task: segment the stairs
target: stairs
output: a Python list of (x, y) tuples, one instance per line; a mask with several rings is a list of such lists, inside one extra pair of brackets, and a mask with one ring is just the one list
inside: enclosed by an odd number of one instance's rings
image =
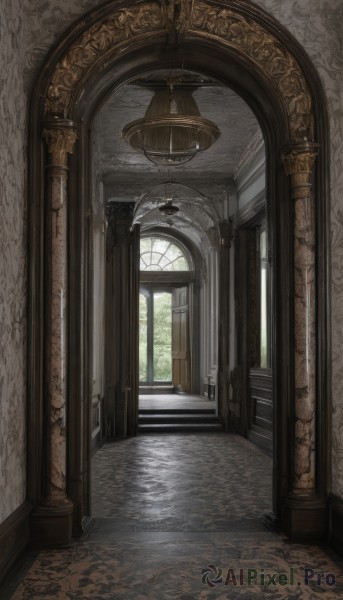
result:
[(161, 409), (157, 410), (151, 409), (139, 409), (138, 433), (165, 433), (196, 432), (220, 432), (223, 430), (221, 420), (215, 414), (215, 409)]

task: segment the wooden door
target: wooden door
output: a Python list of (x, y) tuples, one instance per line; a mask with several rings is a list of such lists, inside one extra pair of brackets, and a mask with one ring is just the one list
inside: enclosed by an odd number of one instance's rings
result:
[(190, 392), (190, 359), (189, 336), (189, 312), (188, 287), (173, 289), (172, 300), (172, 379), (173, 387), (180, 391), (186, 392)]

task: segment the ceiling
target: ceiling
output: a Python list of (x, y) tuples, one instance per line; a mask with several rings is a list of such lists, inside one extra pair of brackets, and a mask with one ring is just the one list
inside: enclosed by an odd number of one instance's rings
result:
[(105, 202), (121, 201), (119, 202), (133, 201), (137, 203), (138, 222), (144, 221), (145, 227), (162, 226), (161, 216), (157, 207), (164, 202), (163, 193), (165, 186), (161, 185), (170, 180), (175, 182), (173, 196), (180, 209), (177, 219), (177, 227), (189, 230), (195, 217), (201, 227), (209, 229), (211, 220), (215, 219), (215, 198), (221, 196), (228, 182), (232, 181), (241, 158), (246, 148), (259, 129), (259, 125), (253, 113), (246, 103), (233, 91), (219, 82), (197, 73), (173, 70), (172, 77), (180, 83), (194, 86), (193, 95), (202, 116), (214, 122), (220, 129), (221, 135), (211, 148), (199, 154), (186, 164), (172, 167), (157, 167), (142, 154), (133, 150), (121, 136), (122, 129), (127, 123), (143, 117), (156, 87), (170, 77), (170, 73), (159, 71), (149, 73), (144, 77), (124, 85), (109, 97), (99, 111), (94, 121), (92, 133), (94, 166), (97, 180), (104, 181)]

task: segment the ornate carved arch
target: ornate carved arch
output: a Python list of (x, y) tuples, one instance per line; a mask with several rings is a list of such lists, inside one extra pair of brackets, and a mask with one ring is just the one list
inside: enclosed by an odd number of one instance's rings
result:
[[(87, 455), (87, 421), (80, 423), (80, 415), (85, 414), (88, 389), (87, 335), (89, 304), (87, 296), (87, 221), (88, 217), (86, 172), (88, 167), (86, 131), (95, 104), (112, 83), (104, 80), (114, 72), (113, 65), (120, 64), (124, 79), (132, 77), (131, 55), (141, 54), (139, 68), (145, 67), (147, 55), (155, 66), (161, 60), (158, 52), (168, 38), (193, 51), (194, 64), (201, 70), (205, 54), (211, 49), (211, 69), (223, 73), (223, 79), (229, 86), (237, 75), (227, 75), (226, 68), (230, 60), (240, 72), (238, 85), (263, 116), (270, 161), (268, 176), (275, 200), (272, 215), (277, 252), (275, 265), (278, 312), (277, 325), (279, 348), (276, 362), (279, 376), (277, 427), (277, 436), (284, 447), (276, 459), (275, 476), (278, 516), (283, 515), (284, 526), (294, 538), (320, 534), (326, 508), (322, 502), (325, 478), (317, 463), (325, 464), (323, 445), (325, 423), (317, 427), (316, 417), (320, 412), (319, 407), (316, 364), (326, 346), (325, 332), (316, 325), (316, 315), (324, 315), (326, 308), (325, 287), (326, 279), (325, 246), (326, 238), (323, 202), (317, 201), (317, 229), (312, 198), (312, 170), (320, 141), (322, 145), (316, 184), (324, 197), (326, 147), (325, 117), (319, 120), (317, 111), (324, 106), (319, 79), (297, 45), (273, 20), (247, 0), (112, 0), (75, 25), (47, 63), (35, 88), (31, 108), (30, 201), (31, 238), (29, 369), (33, 374), (29, 383), (30, 456), (36, 457), (29, 466), (29, 496), (36, 509), (31, 523), (38, 537), (63, 544), (70, 542), (72, 524), (76, 533), (82, 533), (83, 520), (89, 513), (89, 459)], [(325, 395), (325, 358), (321, 363), (321, 397)], [(224, 229), (221, 233), (224, 250), (228, 253), (229, 235)], [(289, 187), (281, 173), (281, 154), (289, 180)], [(38, 413), (47, 430), (37, 431)], [(42, 137), (46, 140), (48, 158), (43, 152)], [(293, 279), (296, 302), (291, 301)], [(46, 185), (41, 181), (44, 166), (46, 175)], [(316, 254), (316, 233), (321, 251)], [(314, 517), (310, 524), (308, 517), (309, 510)], [(310, 69), (306, 76), (302, 64)], [(73, 371), (68, 383), (65, 375)], [(223, 387), (229, 382), (223, 377)]]
[(152, 39), (167, 35), (172, 27), (186, 40), (198, 39), (211, 41), (229, 48), (249, 61), (252, 68), (260, 73), (276, 93), (287, 117), (290, 138), (291, 142), (313, 141), (314, 131), (313, 105), (310, 91), (301, 67), (296, 59), (275, 34), (247, 14), (242, 3), (236, 4), (232, 7), (215, 6), (208, 2), (191, 0), (179, 0), (170, 2), (149, 1), (126, 8), (113, 7), (108, 15), (99, 18), (97, 22), (81, 33), (64, 54), (55, 67), (46, 93), (45, 108), (46, 116), (56, 115), (71, 119), (73, 108), (92, 73), (102, 67), (112, 57), (146, 38)]

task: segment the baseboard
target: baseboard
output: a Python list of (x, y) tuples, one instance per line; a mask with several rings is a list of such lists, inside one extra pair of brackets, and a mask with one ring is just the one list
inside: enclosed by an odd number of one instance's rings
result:
[(291, 541), (308, 542), (324, 542), (327, 540), (328, 520), (328, 508), (326, 499), (316, 495), (306, 497), (298, 495), (290, 494), (286, 499), (283, 512), (282, 524), (282, 528), (289, 537)]
[(257, 446), (263, 451), (267, 454), (272, 457), (273, 453), (273, 441), (270, 432), (265, 431), (256, 427), (255, 430), (249, 428), (247, 435), (248, 439)]
[(0, 584), (2, 583), (14, 564), (21, 557), (29, 542), (29, 516), (33, 507), (28, 502), (24, 502), (21, 506), (16, 509), (0, 526)]
[(343, 500), (334, 495), (330, 494), (328, 498), (329, 508), (329, 544), (339, 555), (343, 557)]
[(66, 497), (63, 503), (54, 505), (41, 505), (36, 507), (32, 512), (30, 522), (30, 544), (34, 549), (64, 547), (69, 547), (72, 543), (73, 510), (75, 505)]

